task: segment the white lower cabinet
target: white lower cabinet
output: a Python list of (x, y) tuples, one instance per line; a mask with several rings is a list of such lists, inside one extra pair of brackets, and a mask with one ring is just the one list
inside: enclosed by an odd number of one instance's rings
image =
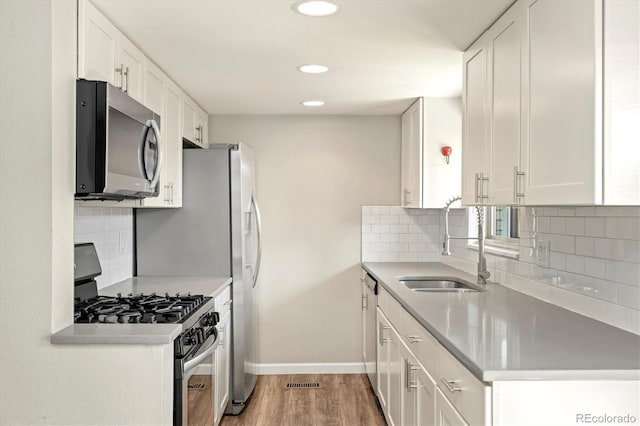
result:
[(389, 425), (401, 425), (402, 408), (401, 403), (401, 384), (402, 362), (401, 345), (400, 338), (397, 332), (386, 317), (385, 317), (378, 308), (378, 317), (377, 321), (378, 327), (378, 362), (377, 393), (385, 416)]
[(467, 426), (468, 424), (460, 414), (448, 400), (444, 396), (440, 389), (435, 389), (435, 424), (438, 426)]
[(222, 293), (215, 298), (215, 309), (220, 315), (220, 321), (217, 325), (219, 344), (214, 354), (215, 360), (215, 369), (214, 378), (215, 382), (214, 395), (214, 408), (215, 414), (214, 425), (219, 424), (229, 402), (230, 390), (230, 343), (229, 334), (231, 325), (231, 310), (230, 287), (227, 287)]
[(435, 419), (435, 392), (436, 388), (435, 383), (429, 374), (419, 363), (414, 355), (404, 345), (403, 352), (403, 357), (402, 418), (402, 424), (405, 426), (427, 426), (434, 425)]
[(391, 425), (413, 426), (442, 425), (491, 425), (491, 387), (477, 379), (402, 307), (388, 292), (379, 287), (377, 316), (378, 332), (377, 361), (378, 380), (376, 392), (387, 421)]

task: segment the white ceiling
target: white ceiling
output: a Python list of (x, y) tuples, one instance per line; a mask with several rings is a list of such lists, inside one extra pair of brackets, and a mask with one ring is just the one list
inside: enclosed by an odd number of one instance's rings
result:
[[(166, 72), (210, 114), (398, 114), (405, 110), (414, 98), (421, 96), (452, 96), (461, 94), (462, 78), (462, 51), (503, 13), (514, 0), (341, 0), (339, 13), (329, 17), (313, 18), (295, 13), (291, 8), (293, 1), (281, 0), (92, 0), (122, 31)], [(311, 63), (323, 64), (331, 68), (327, 74), (310, 75), (297, 72), (296, 66)], [(300, 101), (322, 99), (327, 105), (317, 108), (302, 107)]]

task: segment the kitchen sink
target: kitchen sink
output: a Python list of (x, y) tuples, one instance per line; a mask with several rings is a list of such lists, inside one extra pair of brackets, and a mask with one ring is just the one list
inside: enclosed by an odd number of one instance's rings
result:
[(475, 292), (484, 291), (483, 289), (468, 283), (456, 279), (448, 278), (436, 278), (414, 277), (404, 277), (402, 276), (397, 278), (400, 283), (411, 290), (421, 292)]

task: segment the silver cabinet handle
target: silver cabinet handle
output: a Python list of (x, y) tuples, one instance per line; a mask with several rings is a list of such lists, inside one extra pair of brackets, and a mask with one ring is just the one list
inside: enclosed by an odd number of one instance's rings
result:
[(480, 203), (485, 203), (485, 200), (488, 200), (488, 195), (485, 195), (484, 188), (484, 182), (489, 182), (489, 178), (484, 176), (484, 175), (483, 171), (479, 174), (480, 188), (480, 194), (479, 199), (480, 197)]
[(165, 194), (164, 201), (167, 203), (171, 203), (170, 190), (170, 183), (169, 185), (165, 185), (163, 186), (165, 189)]
[(463, 389), (458, 387), (454, 387), (457, 382), (456, 380), (449, 380), (445, 378), (441, 378), (441, 381), (445, 386), (448, 391), (452, 393), (459, 392), (463, 391)]
[(412, 202), (411, 197), (411, 191), (410, 191), (406, 189), (404, 191), (404, 204), (405, 206), (408, 205)]
[(174, 203), (174, 184), (175, 183), (171, 182), (170, 183), (171, 205), (175, 204)]
[(524, 197), (526, 195), (522, 192), (520, 192), (520, 178), (524, 176), (525, 172), (520, 172), (518, 166), (516, 166), (518, 165), (514, 166), (514, 173), (513, 196), (513, 201), (517, 203), (518, 203), (520, 198)]
[(406, 337), (410, 343), (416, 343), (424, 341), (418, 336), (412, 335), (410, 335)]
[(124, 64), (121, 64), (119, 68), (115, 68), (115, 71), (120, 74), (120, 87), (119, 87), (123, 92), (124, 90), (124, 76), (125, 68)]
[(405, 387), (410, 393), (411, 389), (417, 389), (417, 382), (413, 381), (412, 375), (412, 371), (416, 371), (418, 368), (417, 366), (407, 359), (405, 359)]
[(232, 300), (230, 299), (226, 301), (225, 301), (223, 305), (227, 306), (231, 304), (232, 302)]
[(393, 340), (384, 338), (384, 330), (390, 329), (390, 326), (385, 325), (381, 323), (379, 323), (379, 341), (380, 345), (384, 345), (384, 343), (389, 343)]
[(123, 92), (128, 94), (128, 82), (129, 70), (129, 66), (125, 67), (124, 74), (125, 80), (124, 78), (125, 83), (126, 83), (124, 87)]

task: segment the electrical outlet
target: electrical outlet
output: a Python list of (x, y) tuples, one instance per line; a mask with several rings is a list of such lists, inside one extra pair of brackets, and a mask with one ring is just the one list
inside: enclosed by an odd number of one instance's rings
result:
[(549, 268), (550, 261), (550, 257), (549, 240), (537, 240), (536, 257), (536, 264), (542, 267)]

